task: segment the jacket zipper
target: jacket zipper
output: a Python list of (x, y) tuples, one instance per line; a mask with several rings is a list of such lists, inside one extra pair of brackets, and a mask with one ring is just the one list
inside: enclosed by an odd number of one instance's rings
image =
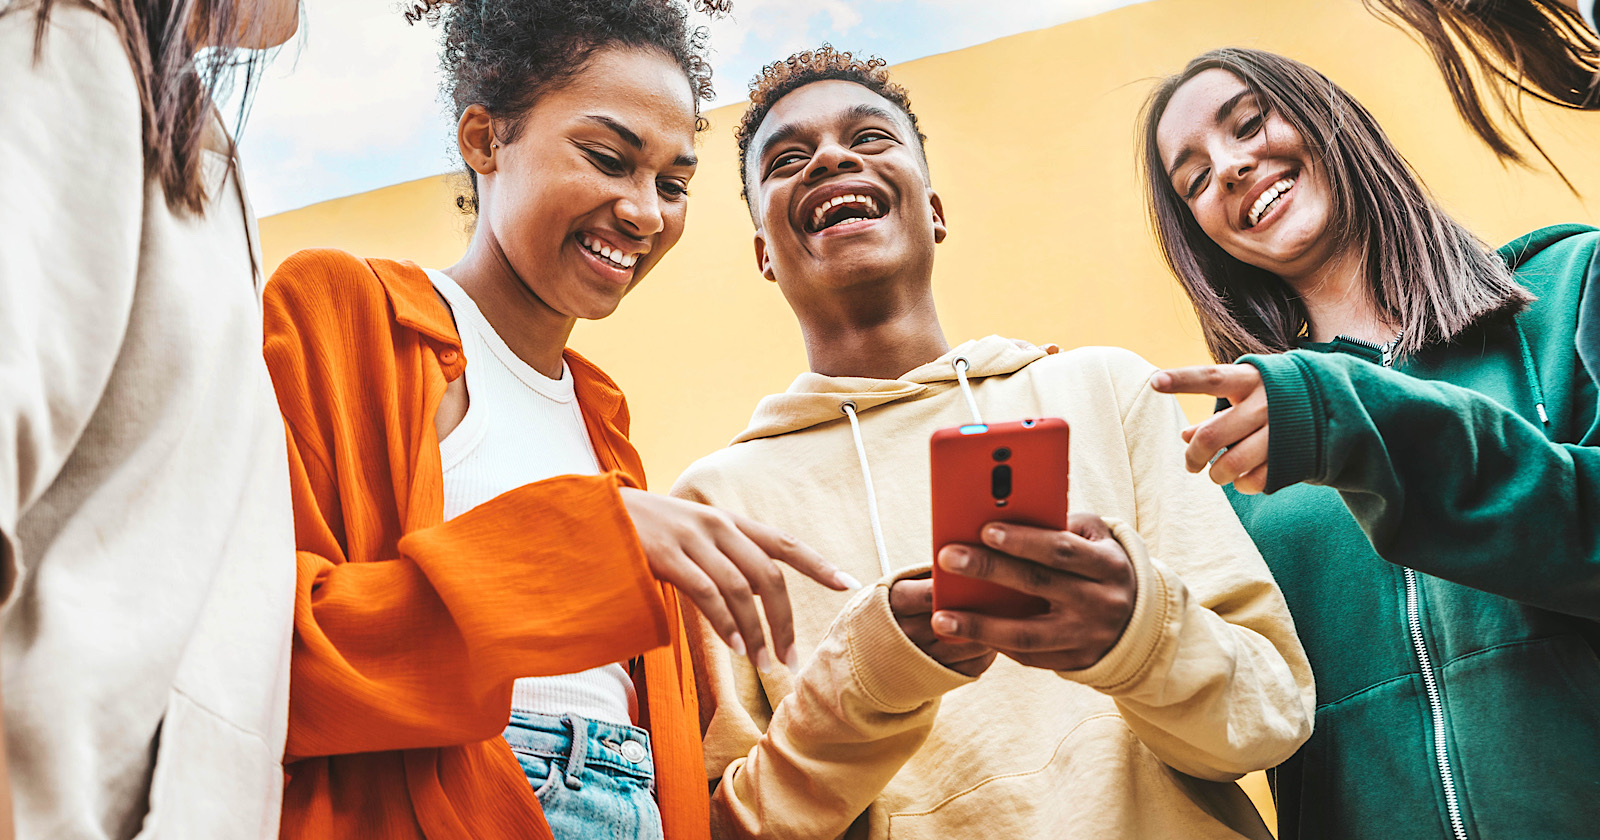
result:
[(1455, 840), (1468, 840), (1460, 812), (1455, 782), (1449, 759), (1443, 709), (1438, 685), (1433, 670), (1431, 657), (1422, 631), (1416, 574), (1411, 568), (1404, 568), (1404, 575), (1410, 636), (1421, 669), (1430, 710), (1435, 741), (1435, 761), (1444, 790), (1449, 818)]
[[(1461, 816), (1453, 771), (1450, 764), (1443, 710), (1439, 687), (1432, 665), (1432, 658), (1422, 630), (1416, 572), (1408, 567), (1402, 567), (1404, 571), (1409, 635), (1421, 670), (1428, 702), (1435, 742), (1435, 762), (1445, 795), (1448, 815), (1454, 840), (1469, 840)], [(1380, 363), (1384, 368), (1392, 367), (1395, 360), (1394, 351), (1403, 333), (1385, 346), (1343, 335), (1338, 338), (1378, 351), (1381, 357)]]
[(1340, 340), (1369, 349), (1379, 354), (1381, 366), (1387, 368), (1393, 367), (1397, 347), (1404, 334), (1402, 330), (1393, 340), (1386, 344), (1380, 344), (1351, 336), (1343, 334), (1336, 336), (1336, 340)]

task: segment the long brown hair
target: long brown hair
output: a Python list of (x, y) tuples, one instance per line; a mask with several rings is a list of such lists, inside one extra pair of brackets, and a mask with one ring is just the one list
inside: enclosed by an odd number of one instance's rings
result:
[(1565, 181), (1565, 177), (1530, 132), (1514, 97), (1525, 92), (1544, 102), (1578, 110), (1600, 110), (1600, 40), (1577, 11), (1555, 0), (1363, 0), (1371, 11), (1397, 26), (1410, 31), (1433, 56), (1458, 111), (1474, 132), (1503, 159), (1525, 162), (1500, 125), (1489, 115), (1474, 67), (1492, 92), (1501, 115)]
[[(132, 70), (141, 106), (145, 175), (161, 184), (167, 204), (174, 212), (203, 213), (209, 197), (201, 174), (202, 152), (208, 133), (216, 129), (217, 103), (225, 99), (235, 83), (242, 84), (238, 122), (243, 123), (263, 61), (262, 51), (242, 49), (239, 45), (254, 42), (261, 15), (247, 21), (237, 0), (65, 0), (79, 3), (108, 20), (118, 31)], [(37, 0), (34, 49), (36, 61), (42, 54), (45, 38), (50, 36), (48, 20), (57, 0)], [(230, 168), (236, 164), (236, 150), (231, 133), (223, 131)]]
[(1143, 114), (1142, 171), (1148, 193), (1150, 218), (1163, 255), (1195, 306), (1209, 349), (1216, 360), (1228, 363), (1246, 353), (1287, 352), (1309, 327), (1306, 309), (1290, 287), (1274, 274), (1235, 259), (1209, 238), (1169, 181), (1156, 141), (1156, 129), (1175, 91), (1199, 73), (1216, 68), (1231, 72), (1251, 90), (1264, 114), (1276, 113), (1296, 129), (1330, 182), (1332, 218), (1329, 233), (1338, 252), (1358, 252), (1375, 306), (1405, 330), (1398, 352), (1407, 356), (1430, 344), (1448, 341), (1473, 323), (1492, 313), (1519, 310), (1531, 300), (1496, 254), (1438, 206), (1370, 113), (1346, 92), (1316, 70), (1287, 58), (1259, 50), (1229, 48), (1210, 51), (1191, 61), (1184, 71), (1159, 83)]

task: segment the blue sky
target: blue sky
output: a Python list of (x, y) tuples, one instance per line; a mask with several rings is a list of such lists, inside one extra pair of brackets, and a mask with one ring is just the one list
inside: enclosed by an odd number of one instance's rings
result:
[[(240, 140), (256, 212), (266, 215), (443, 172), (452, 168), (453, 130), (438, 94), (437, 31), (425, 25), (408, 26), (398, 0), (316, 0), (303, 4), (302, 32), (277, 54), (265, 74)], [(762, 64), (827, 40), (843, 49), (879, 54), (893, 64), (1085, 17), (1142, 0), (736, 0), (733, 16), (712, 23), (712, 58), (719, 99), (713, 106), (742, 100), (748, 80)]]

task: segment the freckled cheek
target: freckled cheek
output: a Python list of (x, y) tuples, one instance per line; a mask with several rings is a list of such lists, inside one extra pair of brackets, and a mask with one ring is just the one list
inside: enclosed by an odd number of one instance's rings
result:
[(1214, 241), (1219, 243), (1227, 236), (1231, 229), (1227, 224), (1225, 216), (1226, 210), (1216, 202), (1209, 202), (1203, 206), (1195, 208), (1195, 218), (1204, 233)]

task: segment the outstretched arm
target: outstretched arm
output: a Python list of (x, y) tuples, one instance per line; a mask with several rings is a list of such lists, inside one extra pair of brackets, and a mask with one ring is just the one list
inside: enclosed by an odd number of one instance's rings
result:
[(1600, 450), (1592, 439), (1576, 444), (1551, 442), (1541, 429), (1488, 397), (1450, 384), (1419, 379), (1345, 355), (1298, 351), (1271, 356), (1245, 356), (1242, 364), (1163, 371), (1168, 391), (1209, 393), (1235, 400), (1235, 405), (1192, 429), (1187, 457), (1190, 470), (1201, 469), (1226, 443), (1236, 443), (1209, 468), (1218, 484), (1233, 480), (1240, 491), (1271, 491), (1300, 481), (1336, 487), (1382, 558), (1431, 575), (1542, 608), (1600, 619)]

